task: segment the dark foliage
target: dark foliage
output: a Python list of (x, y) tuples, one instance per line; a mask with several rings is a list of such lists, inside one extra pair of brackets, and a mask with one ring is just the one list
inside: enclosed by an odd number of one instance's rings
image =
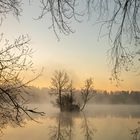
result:
[[(76, 111), (80, 111), (80, 107), (76, 102), (73, 96), (71, 96), (68, 94), (64, 95), (62, 95), (62, 110), (60, 111), (66, 111), (71, 112)], [(60, 102), (58, 97), (56, 100), (57, 105), (60, 106)]]

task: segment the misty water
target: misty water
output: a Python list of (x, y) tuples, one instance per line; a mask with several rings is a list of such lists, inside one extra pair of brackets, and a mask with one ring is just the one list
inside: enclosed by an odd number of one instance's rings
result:
[[(33, 116), (35, 120), (36, 121), (32, 121), (26, 118), (25, 119), (26, 123), (21, 126), (22, 127), (17, 126), (13, 126), (9, 124), (7, 127), (2, 130), (2, 134), (0, 138), (2, 140), (94, 140), (140, 140), (140, 105), (88, 105), (85, 110), (85, 111), (78, 113), (60, 113), (59, 110), (51, 105), (45, 104), (36, 104), (33, 106), (38, 107), (38, 110), (45, 111), (47, 115), (42, 117), (38, 116)], [(37, 121), (39, 122), (34, 122)]]

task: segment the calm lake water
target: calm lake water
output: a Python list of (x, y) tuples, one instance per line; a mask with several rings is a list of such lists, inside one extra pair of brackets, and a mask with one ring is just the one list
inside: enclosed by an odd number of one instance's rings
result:
[(39, 106), (39, 110), (44, 111), (46, 112), (46, 116), (42, 117), (34, 116), (35, 118), (39, 123), (37, 123), (33, 121), (25, 119), (26, 123), (24, 127), (10, 126), (10, 125), (3, 129), (3, 134), (0, 138), (2, 140), (94, 140), (140, 140), (140, 105), (88, 105), (85, 111), (84, 112), (76, 113), (62, 113), (60, 114), (58, 109), (54, 108), (49, 105), (41, 104), (43, 105), (37, 105), (35, 106)]

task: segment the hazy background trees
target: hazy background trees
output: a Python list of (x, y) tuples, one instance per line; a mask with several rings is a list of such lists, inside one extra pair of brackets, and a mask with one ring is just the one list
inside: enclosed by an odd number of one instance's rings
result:
[[(87, 107), (90, 104), (129, 104), (140, 104), (140, 91), (112, 91), (96, 90), (94, 87), (94, 91), (93, 98), (87, 103)], [(50, 95), (51, 91), (49, 88), (42, 88), (30, 87), (29, 91), (30, 95), (25, 97), (27, 99), (32, 103), (38, 104), (43, 104), (47, 103), (49, 106), (52, 101), (53, 101), (54, 104), (56, 104), (55, 100), (56, 98), (56, 96), (52, 96)], [(78, 101), (80, 105), (81, 107), (84, 103), (81, 95), (81, 90), (75, 88), (74, 92), (73, 93), (73, 97), (76, 101), (73, 102), (76, 103), (78, 102), (75, 102)]]

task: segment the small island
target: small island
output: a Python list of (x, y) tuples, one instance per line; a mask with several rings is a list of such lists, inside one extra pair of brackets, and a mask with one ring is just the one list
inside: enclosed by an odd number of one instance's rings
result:
[[(68, 75), (65, 71), (57, 70), (59, 71), (55, 71), (53, 77), (51, 79), (51, 90), (50, 94), (55, 96), (56, 98), (55, 102), (52, 103), (61, 109), (59, 110), (62, 112), (77, 112), (82, 111), (85, 107), (88, 101), (94, 96), (95, 92), (94, 88), (93, 87), (93, 79), (91, 78), (86, 79), (83, 88), (81, 88), (80, 93), (80, 100), (78, 100), (75, 93), (76, 93), (76, 91), (74, 87), (73, 88), (73, 83), (70, 79)], [(78, 92), (77, 94), (79, 94)]]

